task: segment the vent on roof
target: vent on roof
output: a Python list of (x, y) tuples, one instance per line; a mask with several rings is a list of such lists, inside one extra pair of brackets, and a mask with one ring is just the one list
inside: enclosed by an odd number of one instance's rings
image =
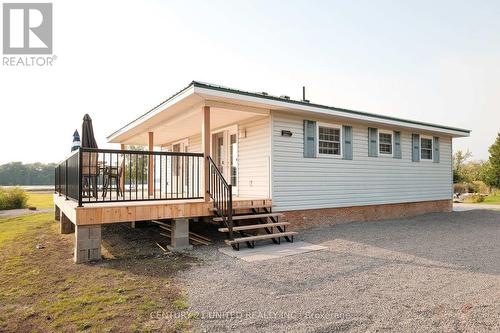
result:
[(281, 95), (280, 98), (290, 100), (290, 96), (285, 95)]
[(310, 101), (306, 99), (305, 94), (305, 86), (303, 86), (302, 93), (303, 91), (303, 95), (302, 102), (304, 102), (309, 103)]

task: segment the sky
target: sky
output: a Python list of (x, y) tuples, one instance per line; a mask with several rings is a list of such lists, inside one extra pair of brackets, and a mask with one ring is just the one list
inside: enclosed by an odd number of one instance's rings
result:
[(488, 146), (493, 143), (500, 128), (500, 1), (187, 1), (86, 1), (54, 0), (53, 5), (53, 32), (55, 61), (52, 67), (9, 67), (0, 65), (0, 165), (11, 161), (34, 162), (59, 162), (69, 155), (74, 129), (80, 129), (85, 112), (92, 117), (97, 141), (100, 147), (116, 147), (106, 143), (106, 136), (156, 105), (194, 80), (208, 82), (250, 91), (265, 91), (275, 95), (285, 94), (300, 100), (304, 84), (310, 102), (463, 128), (472, 130), (470, 138), (454, 139), (454, 149), (471, 150), (474, 159), (488, 159)]

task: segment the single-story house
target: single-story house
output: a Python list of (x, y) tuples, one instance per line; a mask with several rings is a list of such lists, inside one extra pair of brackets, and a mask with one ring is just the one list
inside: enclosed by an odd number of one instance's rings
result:
[[(275, 232), (282, 233), (288, 241), (295, 233), (284, 228), (316, 224), (392, 218), (434, 212), (447, 212), (452, 210), (452, 138), (469, 136), (469, 130), (316, 104), (306, 100), (294, 100), (287, 96), (274, 96), (264, 92), (250, 92), (194, 81), (186, 87), (149, 111), (111, 134), (107, 141), (121, 145), (119, 150), (96, 150), (82, 149), (71, 157), (76, 168), (74, 186), (63, 179), (65, 163), (58, 167), (55, 199), (59, 218), (79, 227), (100, 228), (100, 224), (160, 219), (173, 219), (174, 236), (171, 243), (186, 247), (185, 231), (188, 219), (200, 220), (210, 218), (222, 224), (221, 231), (228, 233), (228, 244), (236, 247), (240, 242), (252, 246), (255, 240), (270, 239), (276, 242)], [(265, 234), (245, 232), (258, 223)], [(148, 150), (125, 149), (132, 146), (146, 146)], [(98, 159), (100, 172), (89, 166)], [(244, 221), (251, 218), (260, 222), (248, 225)], [(87, 259), (93, 256), (87, 251)]]

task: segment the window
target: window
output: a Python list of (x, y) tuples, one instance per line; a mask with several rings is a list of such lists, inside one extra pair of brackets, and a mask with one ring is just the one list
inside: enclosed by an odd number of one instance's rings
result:
[(325, 124), (318, 124), (318, 155), (335, 156), (341, 156), (341, 130), (340, 126), (331, 125)]
[(392, 132), (379, 131), (379, 154), (384, 155), (392, 155), (393, 151), (393, 136)]
[(420, 141), (420, 155), (421, 160), (432, 160), (433, 158), (433, 139), (430, 137), (425, 137), (421, 136)]

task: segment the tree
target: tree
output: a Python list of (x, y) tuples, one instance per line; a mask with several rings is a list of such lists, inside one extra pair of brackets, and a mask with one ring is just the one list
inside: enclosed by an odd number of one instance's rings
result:
[(457, 151), (457, 152), (453, 154), (453, 179), (454, 183), (458, 183), (468, 181), (463, 173), (463, 167), (465, 163), (468, 159), (472, 157), (472, 153), (469, 151), (464, 152), (460, 150)]
[[(146, 155), (130, 154), (125, 154), (125, 162), (124, 160), (125, 171), (124, 180), (125, 184), (138, 186), (137, 185), (144, 180), (147, 182), (148, 172), (148, 166), (149, 160)], [(125, 148), (128, 150), (145, 151), (145, 147), (141, 146), (129, 146)]]
[(21, 162), (12, 162), (0, 166), (0, 185), (10, 186), (11, 185), (50, 185), (54, 184), (54, 169), (57, 164), (44, 164), (40, 163), (24, 164)]
[(486, 162), (482, 161), (469, 161), (462, 166), (460, 170), (460, 178), (461, 176), (463, 182), (468, 182), (468, 183), (476, 181), (481, 181), (483, 177), (484, 171), (485, 165), (486, 167)]
[(496, 140), (493, 145), (489, 149), (490, 156), (489, 158), (488, 165), (483, 174), (484, 179), (483, 180), (486, 184), (492, 187), (500, 188), (500, 133), (498, 133)]

